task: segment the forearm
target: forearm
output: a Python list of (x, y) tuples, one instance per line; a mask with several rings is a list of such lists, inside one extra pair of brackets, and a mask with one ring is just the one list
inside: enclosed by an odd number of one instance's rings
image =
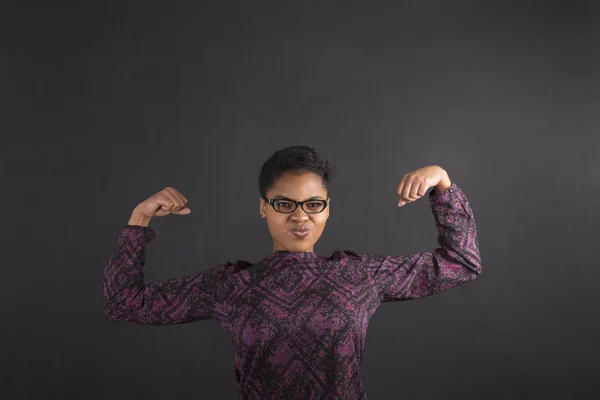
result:
[(130, 320), (127, 315), (128, 308), (134, 304), (133, 300), (139, 293), (144, 284), (144, 275), (142, 270), (144, 263), (144, 247), (154, 236), (154, 232), (149, 228), (133, 227), (126, 227), (120, 232), (115, 250), (108, 264), (104, 270), (103, 287), (105, 307), (105, 314), (109, 319), (120, 320)]
[(464, 192), (456, 187), (433, 197), (430, 202), (438, 230), (438, 242), (441, 246), (438, 255), (442, 255), (446, 262), (442, 263), (441, 267), (448, 267), (451, 276), (457, 274), (457, 267), (461, 266), (467, 269), (463, 271), (469, 275), (471, 271), (480, 274), (481, 268), (477, 229), (472, 209)]

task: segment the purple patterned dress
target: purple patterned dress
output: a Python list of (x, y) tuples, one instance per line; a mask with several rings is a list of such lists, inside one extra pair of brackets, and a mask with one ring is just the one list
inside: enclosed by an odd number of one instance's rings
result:
[(359, 374), (363, 363), (364, 347), (369, 320), (381, 303), (414, 299), (435, 294), (475, 279), (481, 271), (477, 234), (473, 213), (465, 195), (454, 182), (446, 191), (437, 194), (430, 190), (428, 198), (439, 233), (438, 242), (441, 247), (432, 251), (404, 256), (383, 256), (337, 249), (329, 258), (312, 253), (275, 252), (255, 263), (239, 260), (222, 264), (191, 276), (150, 283), (144, 283), (145, 246), (156, 236), (151, 227), (126, 225), (119, 234), (115, 251), (104, 271), (103, 289), (105, 314), (110, 320), (155, 325), (178, 324), (207, 319), (215, 319), (228, 334), (236, 352), (234, 369), (241, 399), (367, 399)]

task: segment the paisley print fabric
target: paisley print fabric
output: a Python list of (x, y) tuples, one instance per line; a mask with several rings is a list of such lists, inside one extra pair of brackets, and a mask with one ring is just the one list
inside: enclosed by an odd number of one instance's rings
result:
[(156, 237), (151, 227), (125, 225), (119, 233), (115, 250), (104, 270), (103, 290), (105, 316), (110, 320), (148, 325), (180, 324), (209, 319), (216, 320), (229, 336), (236, 352), (233, 368), (241, 399), (367, 399), (359, 374), (363, 363), (367, 329), (370, 318), (381, 303), (414, 299), (439, 293), (475, 279), (481, 271), (476, 225), (469, 202), (459, 187), (455, 183), (443, 193), (430, 192), (428, 198), (438, 231), (439, 247), (432, 251), (404, 256), (385, 256), (339, 249), (327, 257), (308, 252), (296, 253), (277, 251), (256, 262), (240, 260), (224, 263), (193, 275), (159, 282), (144, 282), (145, 246)]

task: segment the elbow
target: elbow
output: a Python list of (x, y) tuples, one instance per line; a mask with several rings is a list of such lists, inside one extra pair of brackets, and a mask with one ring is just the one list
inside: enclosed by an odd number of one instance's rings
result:
[(136, 308), (131, 305), (120, 304), (116, 304), (110, 301), (106, 301), (104, 304), (103, 311), (104, 315), (108, 320), (120, 322), (132, 322), (139, 325), (149, 325), (154, 323), (151, 319), (147, 317), (143, 311)]
[(480, 275), (482, 271), (481, 263), (478, 261), (476, 262), (470, 262), (465, 264), (465, 267), (469, 275), (473, 276), (473, 280), (474, 279)]
[(478, 278), (481, 274), (481, 268), (477, 268), (479, 269), (473, 269), (469, 270), (467, 281), (469, 282), (474, 280)]
[(445, 275), (444, 290), (454, 287), (463, 285), (473, 281), (478, 278), (481, 272), (481, 268), (473, 265), (456, 264), (452, 270), (452, 272), (448, 271)]
[(481, 264), (477, 264), (474, 268), (475, 273), (477, 276), (481, 275), (482, 271)]
[(474, 279), (480, 275), (482, 271), (481, 260), (479, 252), (473, 252), (469, 253), (464, 253), (460, 254), (460, 257), (457, 257), (456, 260), (461, 266), (464, 270), (466, 275), (471, 277), (471, 279)]
[(478, 278), (482, 271), (480, 262), (474, 262), (466, 260), (461, 260), (461, 262), (457, 262), (454, 264), (452, 276), (454, 277), (449, 280), (455, 281), (456, 284), (461, 284), (469, 282), (474, 280)]
[(472, 281), (476, 279), (480, 276), (482, 271), (480, 263), (468, 263), (470, 264), (463, 265), (465, 271), (463, 276), (463, 280), (464, 282), (468, 282)]
[(123, 313), (118, 312), (116, 308), (114, 306), (110, 301), (105, 301), (103, 308), (103, 313), (105, 317), (109, 320), (113, 321), (117, 321), (121, 320), (122, 314)]
[(482, 273), (481, 262), (479, 252), (455, 251), (451, 249), (441, 249), (441, 258), (439, 262), (442, 268), (448, 268), (459, 281), (469, 281), (477, 278)]
[(103, 313), (108, 320), (122, 322), (126, 322), (133, 321), (131, 314), (128, 310), (118, 306), (113, 303), (109, 301), (104, 302)]
[(480, 275), (482, 271), (481, 264), (478, 259), (477, 261), (473, 260), (471, 261), (467, 261), (461, 264), (461, 266), (464, 270), (463, 275), (467, 282), (476, 279)]
[(469, 260), (469, 268), (478, 276), (482, 273), (481, 258), (478, 252), (476, 255)]
[(112, 321), (126, 322), (135, 321), (139, 305), (139, 298), (135, 297), (138, 291), (133, 291), (129, 288), (125, 288), (110, 297), (105, 290), (104, 298), (103, 313), (106, 318)]

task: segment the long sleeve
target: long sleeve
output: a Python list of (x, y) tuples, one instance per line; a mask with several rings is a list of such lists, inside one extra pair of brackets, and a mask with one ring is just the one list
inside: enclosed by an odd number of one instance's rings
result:
[(149, 227), (126, 225), (119, 234), (115, 250), (104, 270), (103, 284), (104, 314), (108, 319), (125, 322), (133, 321), (141, 325), (158, 325), (177, 324), (206, 319), (214, 319), (215, 306), (228, 291), (229, 285), (227, 279), (235, 269), (235, 265), (231, 263), (222, 264), (195, 275), (144, 284), (145, 246), (155, 238), (155, 232)]
[(432, 190), (429, 194), (429, 202), (438, 230), (438, 242), (441, 247), (430, 252), (418, 253), (407, 256), (383, 256), (367, 253), (359, 255), (363, 263), (376, 282), (382, 303), (414, 299), (439, 293), (474, 279), (481, 273), (481, 266), (477, 231), (472, 210), (466, 196), (456, 184), (452, 183), (450, 187), (441, 193), (436, 193)]

